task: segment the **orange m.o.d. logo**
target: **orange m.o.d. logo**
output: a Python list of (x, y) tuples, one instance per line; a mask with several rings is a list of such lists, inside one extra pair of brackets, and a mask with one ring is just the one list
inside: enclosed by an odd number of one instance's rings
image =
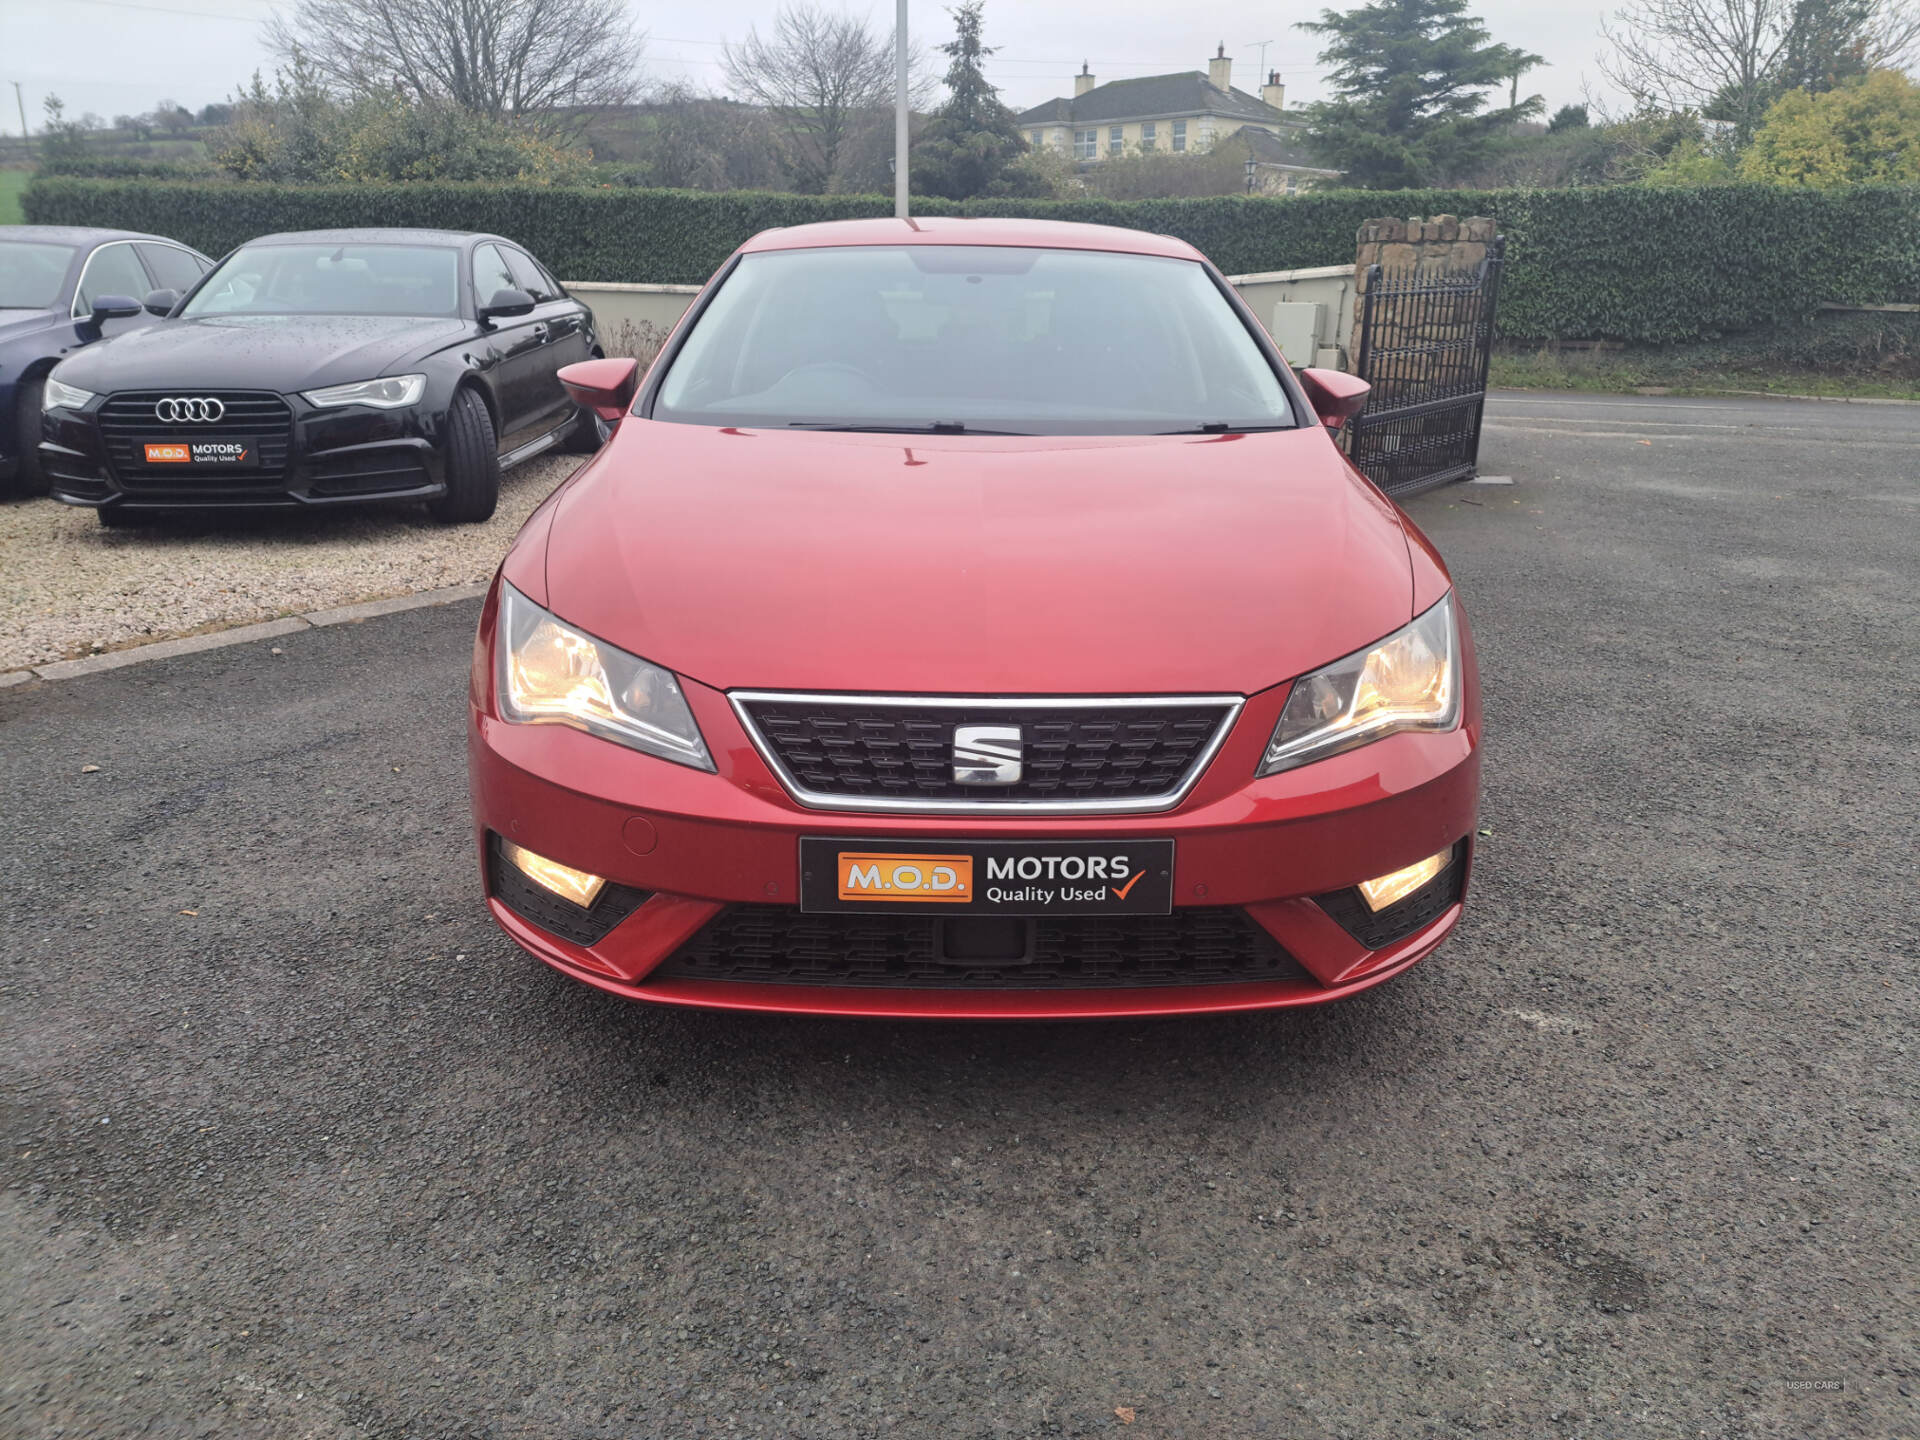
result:
[(185, 444), (167, 444), (149, 443), (144, 446), (145, 459), (149, 463), (191, 463), (191, 449)]
[(842, 901), (878, 900), (902, 900), (966, 903), (973, 899), (973, 858), (963, 855), (892, 854), (843, 852), (837, 856), (838, 896)]

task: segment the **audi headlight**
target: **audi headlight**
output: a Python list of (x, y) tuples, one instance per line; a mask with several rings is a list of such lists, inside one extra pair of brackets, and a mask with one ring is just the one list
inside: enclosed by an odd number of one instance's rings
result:
[(710, 771), (715, 768), (683, 694), (672, 673), (572, 628), (507, 584), (502, 583), (496, 646), (499, 655), (497, 683), (498, 701), (503, 717), (512, 722), (563, 724), (670, 761)]
[(1258, 773), (1264, 777), (1406, 730), (1448, 730), (1458, 723), (1460, 711), (1459, 640), (1450, 594), (1409, 624), (1373, 645), (1294, 682)]
[(426, 381), (424, 373), (404, 376), (381, 378), (337, 385), (303, 393), (303, 398), (316, 407), (327, 408), (358, 404), (381, 408), (399, 408), (416, 404), (423, 394)]
[(95, 394), (50, 377), (44, 381), (42, 404), (43, 412), (49, 412), (57, 408), (82, 409), (95, 398)]

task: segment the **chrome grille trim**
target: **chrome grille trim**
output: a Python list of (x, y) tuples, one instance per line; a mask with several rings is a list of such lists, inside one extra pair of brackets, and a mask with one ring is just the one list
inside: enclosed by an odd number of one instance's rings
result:
[[(1002, 697), (975, 695), (877, 695), (856, 693), (735, 690), (726, 692), (735, 715), (763, 761), (795, 802), (808, 809), (872, 813), (998, 816), (1153, 814), (1174, 809), (1185, 799), (1220, 749), (1246, 703), (1241, 695), (1155, 695), (1122, 697), (1078, 695)], [(988, 706), (1009, 710), (1112, 709), (1212, 706), (1222, 711), (1217, 726), (1174, 789), (1154, 795), (1112, 800), (1030, 800), (1022, 801), (914, 799), (852, 795), (810, 790), (792, 774), (747, 707), (754, 702), (878, 707), (972, 709)]]

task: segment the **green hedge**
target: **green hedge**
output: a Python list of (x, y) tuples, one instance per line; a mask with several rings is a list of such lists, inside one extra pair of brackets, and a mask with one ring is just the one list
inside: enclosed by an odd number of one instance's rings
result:
[[(1509, 266), (1499, 328), (1511, 340), (1607, 338), (1661, 344), (1750, 330), (1805, 316), (1823, 301), (1866, 304), (1920, 300), (1920, 186), (1872, 186), (1820, 192), (1755, 185), (1665, 189), (1641, 187), (1486, 191), (1325, 192), (1288, 199), (1238, 197), (1130, 202), (1005, 200), (915, 203), (918, 214), (1025, 216), (1119, 225), (1176, 235), (1193, 243), (1229, 274), (1348, 262), (1360, 222), (1381, 215), (1495, 214), (1508, 241)], [(428, 226), (497, 232), (521, 241), (568, 279), (666, 283), (702, 282), (746, 237), (766, 228), (891, 213), (887, 197), (436, 184), (313, 187), (48, 177), (37, 178), (22, 199), (29, 222), (124, 226), (171, 235), (215, 255), (261, 233), (353, 225)]]

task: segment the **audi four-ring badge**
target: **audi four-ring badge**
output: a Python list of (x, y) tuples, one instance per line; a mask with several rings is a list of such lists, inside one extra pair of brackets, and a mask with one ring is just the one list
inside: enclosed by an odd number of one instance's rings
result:
[(103, 525), (120, 525), (149, 512), (186, 509), (290, 507), (395, 502), (423, 503), (443, 521), (483, 520), (493, 513), (502, 469), (557, 446), (588, 454), (601, 443), (601, 421), (575, 404), (557, 377), (561, 368), (599, 355), (591, 314), (528, 252), (501, 236), (377, 229), (272, 235), (246, 243), (186, 288), (148, 293), (144, 310), (165, 318), (60, 362), (37, 393), (37, 471), (58, 500), (95, 508)]
[(633, 360), (594, 359), (561, 374), (578, 403), (613, 428), (609, 443), (535, 511), (509, 550), (483, 604), (470, 673), (469, 762), (476, 856), (491, 916), (521, 947), (564, 974), (615, 995), (665, 1004), (877, 1017), (1052, 1018), (1228, 1011), (1324, 1003), (1379, 985), (1435, 951), (1460, 921), (1473, 858), (1481, 718), (1472, 634), (1443, 562), (1405, 514), (1345, 461), (1335, 433), (1366, 404), (1366, 384), (1334, 370), (1290, 369), (1249, 310), (1201, 255), (1180, 241), (1133, 231), (1047, 222), (931, 219), (834, 222), (768, 232), (743, 245), (705, 287), (642, 382)]

